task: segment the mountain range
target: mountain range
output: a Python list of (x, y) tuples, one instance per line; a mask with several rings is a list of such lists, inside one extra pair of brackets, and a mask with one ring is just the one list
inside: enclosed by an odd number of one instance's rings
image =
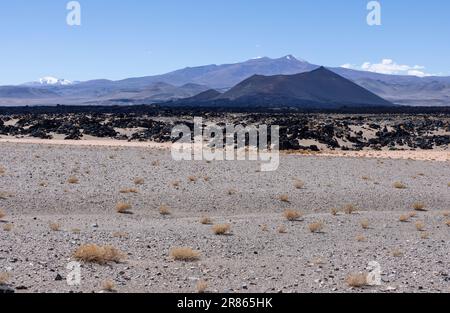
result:
[[(161, 75), (125, 79), (116, 81), (103, 79), (74, 83), (56, 78), (19, 86), (6, 86), (0, 87), (0, 106), (68, 104), (86, 105), (131, 104), (156, 103), (188, 98), (212, 89), (222, 93), (227, 91), (255, 75), (271, 76), (278, 75), (294, 75), (313, 71), (321, 67), (296, 58), (292, 54), (281, 58), (273, 59), (265, 57), (249, 60), (241, 63), (218, 65), (210, 65), (195, 67), (189, 67)], [(388, 75), (342, 68), (327, 67), (328, 70), (345, 78), (376, 95), (394, 104), (417, 106), (450, 106), (450, 77), (424, 77)]]
[(211, 107), (244, 107), (248, 106), (277, 107), (320, 108), (333, 109), (343, 107), (390, 107), (395, 105), (347, 79), (323, 67), (311, 71), (299, 74), (266, 76), (262, 75), (254, 75), (238, 84), (223, 94), (213, 90), (209, 90), (191, 98), (175, 101), (172, 105), (206, 106)]

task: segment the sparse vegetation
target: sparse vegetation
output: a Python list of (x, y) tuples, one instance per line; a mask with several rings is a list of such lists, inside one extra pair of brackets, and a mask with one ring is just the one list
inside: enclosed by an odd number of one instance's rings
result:
[(188, 176), (188, 181), (193, 182), (197, 182), (197, 180), (198, 180), (196, 176)]
[(348, 204), (344, 206), (343, 210), (345, 214), (349, 214), (350, 215), (357, 211), (357, 210), (356, 206), (355, 206), (351, 204)]
[(229, 233), (231, 229), (231, 225), (229, 224), (218, 224), (214, 225), (212, 230), (215, 235), (224, 235), (229, 234)]
[(164, 216), (168, 216), (172, 214), (171, 213), (170, 208), (166, 205), (164, 204), (160, 206), (159, 211), (160, 215)]
[(286, 234), (287, 233), (287, 229), (284, 225), (280, 225), (282, 226), (279, 226), (277, 230), (278, 232), (278, 233), (282, 234)]
[(310, 232), (315, 233), (319, 233), (323, 231), (325, 225), (323, 224), (325, 223), (318, 221), (320, 222), (314, 222), (308, 225)]
[(202, 217), (200, 221), (201, 224), (206, 225), (211, 225), (213, 224), (213, 220), (211, 218), (204, 216), (206, 217)]
[(347, 283), (350, 287), (359, 288), (369, 285), (368, 284), (367, 277), (369, 276), (366, 274), (359, 273), (357, 274), (352, 274), (347, 277), (346, 281)]
[(133, 181), (135, 185), (143, 185), (145, 182), (146, 181), (142, 178), (136, 177)]
[(363, 242), (367, 241), (367, 238), (363, 235), (358, 235), (356, 238), (357, 241), (359, 242)]
[(72, 176), (68, 178), (68, 183), (71, 184), (77, 184), (79, 183), (79, 179), (77, 177), (73, 176)]
[(427, 232), (422, 232), (421, 235), (421, 239), (425, 240), (429, 239), (429, 235), (431, 235)]
[(191, 248), (187, 247), (183, 247), (179, 248), (175, 248), (171, 249), (170, 254), (170, 255), (174, 260), (179, 261), (191, 262), (196, 261), (200, 258), (200, 252), (196, 251)]
[(286, 220), (287, 219), (289, 221), (297, 221), (300, 217), (301, 219), (302, 215), (299, 211), (293, 210), (286, 210), (283, 214)]
[(268, 226), (265, 224), (261, 225), (260, 224), (261, 230), (261, 231), (266, 232), (268, 231)]
[(111, 246), (99, 246), (95, 244), (87, 244), (79, 247), (75, 252), (73, 256), (76, 260), (88, 263), (95, 263), (103, 265), (112, 262), (119, 263), (125, 258), (122, 252), (115, 248)]
[(395, 249), (392, 251), (392, 255), (395, 257), (403, 257), (404, 253), (399, 249)]
[(121, 189), (120, 192), (122, 194), (129, 194), (131, 193), (136, 194), (140, 192), (135, 188), (124, 188), (126, 189)]
[(364, 229), (369, 229), (370, 223), (368, 219), (365, 219), (361, 221), (361, 227)]
[(338, 215), (339, 211), (337, 208), (332, 208), (330, 211), (331, 215), (336, 216)]
[(48, 224), (50, 225), (49, 226), (51, 230), (56, 232), (60, 231), (61, 227), (62, 226), (58, 223), (52, 222)]
[(121, 239), (123, 238), (127, 238), (129, 237), (128, 233), (124, 232), (115, 232), (111, 235), (115, 238), (119, 238)]
[(111, 292), (115, 292), (116, 290), (116, 285), (114, 281), (109, 279), (107, 280), (105, 280), (102, 284), (102, 290), (104, 291)]
[(279, 200), (282, 202), (288, 203), (290, 202), (289, 200), (289, 196), (287, 194), (283, 194), (279, 196)]
[(2, 176), (6, 173), (6, 169), (2, 166), (0, 166), (0, 176)]
[(445, 223), (446, 225), (450, 227), (450, 220), (447, 220)]
[(124, 214), (129, 214), (132, 207), (130, 206), (132, 205), (123, 202), (119, 202), (116, 206), (116, 209), (117, 213)]
[(413, 209), (417, 211), (427, 211), (426, 208), (425, 204), (421, 202), (415, 202), (413, 205)]
[(235, 195), (237, 192), (237, 190), (233, 188), (229, 188), (228, 190), (227, 188), (227, 194), (231, 196), (231, 195)]
[(6, 215), (5, 211), (2, 209), (0, 209), (0, 220), (2, 220)]
[(8, 232), (12, 231), (13, 227), (13, 224), (6, 224), (3, 226), (3, 230), (7, 232)]
[(417, 213), (413, 211), (414, 212), (410, 212), (409, 215), (410, 218), (415, 218), (417, 215)]
[(306, 184), (302, 181), (298, 179), (295, 179), (294, 182), (294, 187), (297, 189), (303, 189), (305, 185)]
[(443, 214), (444, 217), (449, 217), (450, 215), (450, 211), (444, 211)]
[(409, 215), (403, 214), (399, 217), (399, 221), (402, 222), (408, 222), (410, 217)]
[(4, 272), (0, 272), (0, 286), (5, 285), (9, 282), (10, 276), (9, 274)]
[(407, 187), (404, 183), (400, 182), (396, 182), (393, 184), (394, 188), (399, 189), (407, 189)]
[(208, 287), (208, 285), (206, 281), (202, 280), (198, 281), (198, 282), (196, 286), (197, 290), (197, 291), (200, 295), (201, 294), (205, 293)]
[(174, 181), (170, 184), (175, 188), (179, 188), (181, 184), (181, 182), (177, 180), (178, 181)]
[(425, 223), (421, 221), (417, 221), (415, 224), (416, 229), (419, 231), (424, 231), (425, 229)]

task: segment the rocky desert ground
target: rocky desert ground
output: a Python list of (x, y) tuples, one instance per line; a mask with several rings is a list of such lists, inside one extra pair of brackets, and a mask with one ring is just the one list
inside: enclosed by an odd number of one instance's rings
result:
[[(174, 162), (166, 148), (123, 146), (63, 145), (2, 142), (0, 146), (0, 278), (1, 290), (19, 292), (228, 292), (450, 292), (450, 167), (448, 151), (439, 151), (440, 158), (389, 158), (389, 153), (382, 155), (316, 155), (282, 154), (279, 170), (272, 172), (260, 172), (258, 163), (249, 161), (233, 162)], [(79, 285), (68, 285), (67, 278), (72, 272), (66, 266), (75, 260), (81, 263), (81, 280)], [(380, 275), (380, 284), (367, 285), (367, 275), (374, 274), (374, 264)]]

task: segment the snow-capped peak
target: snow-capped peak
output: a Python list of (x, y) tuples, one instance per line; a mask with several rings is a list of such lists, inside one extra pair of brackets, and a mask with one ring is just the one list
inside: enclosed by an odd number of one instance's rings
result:
[(71, 85), (72, 83), (71, 81), (63, 79), (59, 79), (54, 77), (48, 76), (44, 77), (39, 79), (39, 84), (44, 85)]

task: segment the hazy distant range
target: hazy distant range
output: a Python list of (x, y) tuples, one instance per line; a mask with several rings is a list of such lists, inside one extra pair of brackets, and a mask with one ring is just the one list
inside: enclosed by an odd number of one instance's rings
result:
[[(213, 89), (221, 93), (229, 92), (232, 88), (255, 75), (271, 76), (276, 75), (290, 75), (310, 72), (320, 68), (319, 65), (312, 64), (289, 55), (278, 59), (272, 59), (267, 57), (249, 60), (241, 63), (218, 65), (209, 65), (197, 67), (189, 67), (161, 75), (133, 78), (116, 81), (102, 79), (76, 83), (52, 78), (16, 86), (0, 86), (0, 106), (47, 105), (63, 104), (68, 105), (103, 105), (146, 104), (163, 103), (192, 97)], [(450, 77), (423, 77), (391, 75), (387, 75), (341, 68), (328, 67), (327, 69), (347, 79), (388, 102), (401, 105), (420, 106), (450, 106)]]

